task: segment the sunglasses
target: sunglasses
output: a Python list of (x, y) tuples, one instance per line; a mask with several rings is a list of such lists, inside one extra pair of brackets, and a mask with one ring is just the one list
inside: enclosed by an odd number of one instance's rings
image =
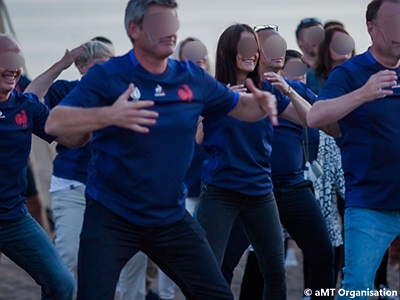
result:
[(317, 18), (307, 18), (300, 21), (301, 26), (302, 25), (306, 25), (310, 23), (316, 23), (314, 22), (321, 24), (322, 24), (322, 23), (321, 19)]
[(256, 31), (254, 32), (257, 32), (262, 30), (266, 30), (271, 29), (277, 32), (278, 32), (278, 25), (273, 24), (269, 24), (267, 25), (257, 25), (252, 28)]

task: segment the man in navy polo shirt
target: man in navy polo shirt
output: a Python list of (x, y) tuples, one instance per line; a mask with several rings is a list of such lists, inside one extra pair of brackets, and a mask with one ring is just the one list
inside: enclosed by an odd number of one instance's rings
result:
[[(398, 174), (400, 166), (399, 154), (400, 150), (400, 95), (398, 87), (398, 76), (400, 72), (400, 45), (396, 27), (391, 26), (400, 19), (400, 0), (372, 0), (368, 6), (366, 14), (367, 28), (372, 40), (372, 45), (366, 52), (347, 61), (333, 71), (318, 99), (323, 101), (317, 101), (310, 110), (308, 120), (310, 126), (317, 127), (338, 122), (343, 138), (341, 149), (346, 182), (345, 239), (345, 261), (343, 287), (344, 291), (360, 291), (373, 288), (373, 279), (384, 254), (391, 242), (400, 232), (400, 199), (399, 194), (400, 178)], [(368, 294), (360, 299), (367, 299)], [(350, 298), (349, 294), (342, 297)]]
[(180, 62), (168, 59), (173, 52), (176, 41), (176, 29), (168, 23), (160, 23), (158, 29), (146, 26), (149, 17), (154, 22), (169, 20), (176, 23), (176, 2), (172, 0), (130, 0), (127, 6), (125, 16), (125, 28), (135, 48), (123, 56), (114, 58), (101, 65), (94, 66), (71, 93), (52, 111), (45, 128), (51, 134), (79, 135), (93, 132), (92, 144), (93, 154), (89, 167), (86, 191), (87, 204), (81, 236), (78, 267), (78, 299), (112, 299), (120, 270), (129, 258), (141, 249), (172, 279), (178, 284), (188, 299), (234, 299), (222, 275), (202, 229), (185, 210), (186, 189), (183, 180), (191, 159), (198, 119), (200, 115), (210, 118), (220, 118), (228, 114), (246, 121), (255, 121), (270, 115), (272, 123), (276, 124), (276, 105), (269, 93), (258, 90), (250, 81), (247, 86), (254, 94), (240, 95), (221, 84), (193, 63), (185, 61)]
[[(75, 282), (47, 234), (27, 211), (25, 193), (27, 187), (26, 174), (28, 159), (31, 147), (32, 133), (50, 143), (56, 138), (45, 133), (44, 128), (45, 122), (49, 113), (49, 109), (39, 101), (36, 95), (28, 93), (23, 94), (16, 91), (15, 87), (21, 75), (21, 68), (24, 62), (18, 43), (8, 35), (0, 34), (0, 41), (0, 173), (0, 251), (10, 258), (14, 262), (26, 271), (42, 287), (42, 299), (65, 300), (72, 300)], [(66, 145), (75, 146), (67, 143)]]

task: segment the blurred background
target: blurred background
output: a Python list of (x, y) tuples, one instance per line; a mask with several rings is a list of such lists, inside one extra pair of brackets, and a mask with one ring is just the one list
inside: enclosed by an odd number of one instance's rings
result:
[[(131, 44), (126, 35), (123, 23), (124, 13), (127, 0), (3, 0), (13, 24), (14, 30), (21, 45), (27, 64), (28, 77), (34, 78), (63, 56), (66, 49), (71, 49), (98, 35), (104, 36), (112, 40), (115, 46), (117, 55), (121, 55), (131, 50)], [(345, 25), (347, 30), (355, 41), (357, 53), (365, 51), (370, 43), (365, 24), (365, 11), (369, 0), (282, 0), (278, 1), (266, 0), (251, 0), (247, 1), (231, 0), (178, 0), (178, 16), (181, 25), (178, 34), (178, 40), (191, 36), (199, 38), (207, 47), (213, 62), (217, 40), (225, 28), (234, 23), (246, 23), (252, 26), (260, 24), (277, 24), (280, 32), (288, 44), (288, 48), (297, 49), (294, 31), (301, 19), (309, 17), (318, 17), (324, 22), (330, 20), (341, 20)], [(75, 79), (79, 77), (78, 71), (72, 66), (68, 71), (64, 72), (61, 78), (68, 79)]]

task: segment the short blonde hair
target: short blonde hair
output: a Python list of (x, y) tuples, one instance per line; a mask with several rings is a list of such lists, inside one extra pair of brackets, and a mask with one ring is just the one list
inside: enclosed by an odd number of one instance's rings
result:
[(81, 45), (85, 47), (85, 51), (80, 55), (76, 58), (75, 63), (76, 66), (85, 65), (89, 63), (92, 59), (99, 58), (109, 58), (114, 56), (114, 50), (112, 46), (112, 45), (97, 41), (90, 41), (83, 44)]

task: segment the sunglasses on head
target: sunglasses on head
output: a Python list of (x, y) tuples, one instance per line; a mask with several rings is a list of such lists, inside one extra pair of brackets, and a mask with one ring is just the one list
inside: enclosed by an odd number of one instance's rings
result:
[(300, 24), (305, 25), (311, 23), (316, 23), (314, 22), (318, 23), (322, 24), (322, 23), (321, 19), (317, 18), (307, 18), (302, 20), (301, 19)]
[(267, 30), (270, 29), (275, 31), (278, 32), (278, 26), (274, 24), (270, 24), (266, 25), (257, 25), (253, 27), (255, 28), (253, 28), (255, 31), (256, 32), (263, 30)]

